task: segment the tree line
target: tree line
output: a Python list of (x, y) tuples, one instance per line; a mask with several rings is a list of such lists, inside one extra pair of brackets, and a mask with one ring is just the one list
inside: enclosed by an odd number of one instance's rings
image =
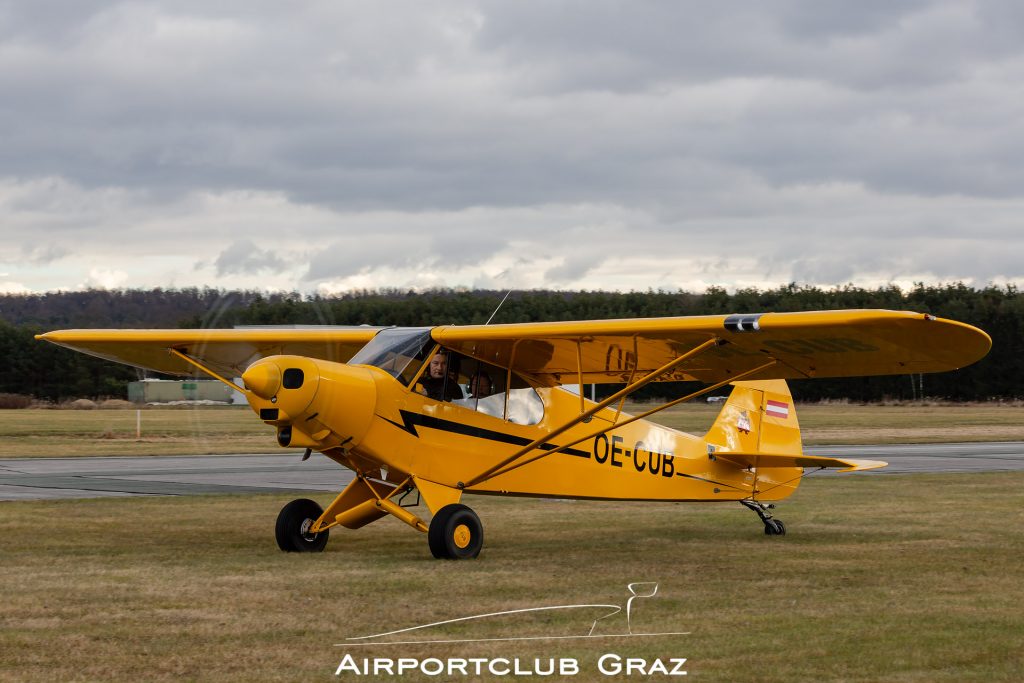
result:
[[(242, 325), (376, 325), (422, 326), (465, 324), (501, 323), (864, 308), (912, 310), (962, 321), (982, 328), (993, 337), (993, 351), (981, 362), (958, 371), (933, 375), (803, 380), (790, 382), (795, 396), (800, 400), (847, 399), (858, 401), (934, 397), (960, 401), (1020, 397), (1019, 379), (1024, 375), (1024, 301), (1015, 286), (975, 288), (957, 283), (941, 285), (918, 285), (906, 291), (894, 286), (871, 289), (849, 286), (827, 289), (792, 284), (772, 289), (742, 289), (732, 293), (714, 286), (701, 293), (678, 291), (617, 292), (528, 290), (512, 292), (500, 307), (505, 291), (434, 290), (423, 292), (399, 290), (357, 291), (333, 297), (227, 291), (210, 289), (90, 291), (25, 296), (0, 295), (0, 349), (5, 367), (0, 392), (21, 393), (56, 401), (72, 397), (126, 396), (126, 383), (139, 377), (139, 371), (35, 341), (32, 335), (45, 330), (74, 327), (172, 327), (209, 328)], [(667, 395), (680, 391), (678, 386), (659, 384), (648, 387), (646, 396)]]

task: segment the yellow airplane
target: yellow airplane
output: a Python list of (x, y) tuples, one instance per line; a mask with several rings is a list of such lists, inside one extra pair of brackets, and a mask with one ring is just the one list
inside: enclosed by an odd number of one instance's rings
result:
[[(939, 372), (963, 367), (982, 358), (992, 346), (988, 335), (975, 327), (925, 314), (875, 310), (838, 311), (412, 328), (371, 328), (191, 330), (74, 330), (49, 332), (38, 338), (92, 355), (176, 376), (208, 375), (240, 390), (263, 422), (276, 428), (279, 446), (317, 451), (355, 472), (355, 478), (325, 510), (306, 498), (285, 505), (276, 522), (276, 539), (282, 551), (322, 552), (332, 527), (359, 528), (388, 514), (425, 533), (435, 558), (476, 558), (484, 540), (479, 517), (461, 501), (464, 493), (634, 501), (736, 501), (756, 512), (768, 535), (784, 535), (786, 526), (772, 516), (773, 502), (791, 496), (806, 473), (825, 467), (856, 471), (885, 466), (885, 462), (805, 456), (788, 379)], [(733, 389), (707, 434), (696, 437), (647, 421), (646, 417), (728, 385)], [(633, 416), (622, 412), (623, 401), (648, 383), (662, 381), (696, 381), (701, 388)], [(597, 403), (563, 387), (604, 383), (625, 385)], [(410, 509), (422, 501), (432, 515), (429, 523)]]

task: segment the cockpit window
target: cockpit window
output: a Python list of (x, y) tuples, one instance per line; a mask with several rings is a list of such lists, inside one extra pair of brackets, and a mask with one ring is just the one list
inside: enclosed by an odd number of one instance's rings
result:
[(349, 364), (362, 364), (374, 366), (386, 371), (407, 386), (419, 370), (434, 344), (430, 335), (431, 328), (388, 328), (381, 331), (349, 360)]

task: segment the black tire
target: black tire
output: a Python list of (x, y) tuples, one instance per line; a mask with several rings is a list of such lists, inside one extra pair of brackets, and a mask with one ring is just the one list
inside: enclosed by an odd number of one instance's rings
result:
[(765, 535), (785, 535), (786, 532), (784, 524), (779, 520), (774, 519), (770, 519), (765, 522)]
[(777, 535), (786, 535), (786, 529), (784, 523), (780, 520), (775, 520), (777, 527)]
[(329, 536), (329, 529), (313, 534), (306, 533), (307, 528), (322, 515), (323, 510), (316, 502), (308, 499), (297, 499), (284, 506), (278, 516), (275, 529), (275, 534), (278, 546), (283, 552), (322, 552), (327, 544)]
[(467, 506), (460, 504), (450, 504), (440, 509), (431, 520), (428, 530), (428, 542), (432, 555), (438, 559), (470, 559), (478, 556), (483, 545), (483, 529), (478, 516)]

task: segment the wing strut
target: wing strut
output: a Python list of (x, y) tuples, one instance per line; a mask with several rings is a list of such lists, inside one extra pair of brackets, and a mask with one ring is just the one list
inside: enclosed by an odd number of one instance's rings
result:
[(717, 346), (723, 343), (721, 339), (715, 337), (697, 346), (620, 390), (555, 430), (533, 441), (502, 461), (467, 482), (459, 482), (458, 488), (462, 489), (474, 485), (492, 477), (500, 470), (532, 450), (556, 437), (617, 401), (626, 397), (686, 361), (710, 348)]
[(620, 423), (613, 423), (589, 435), (543, 452), (523, 461), (512, 464), (507, 463), (501, 466), (497, 471), (485, 476), (479, 477), (470, 485), (474, 485), (524, 466), (544, 457), (561, 452), (580, 443), (597, 437), (605, 433), (624, 426), (676, 405), (686, 402), (715, 390), (725, 385), (742, 379), (774, 365), (777, 361), (773, 359), (767, 363), (715, 384), (707, 386), (697, 391), (664, 404), (628, 419)]
[(233, 382), (225, 378), (186, 354), (173, 348), (168, 348), (169, 353), (178, 357), (197, 368), (204, 373), (242, 393), (244, 395), (249, 393), (247, 389), (240, 387)]

